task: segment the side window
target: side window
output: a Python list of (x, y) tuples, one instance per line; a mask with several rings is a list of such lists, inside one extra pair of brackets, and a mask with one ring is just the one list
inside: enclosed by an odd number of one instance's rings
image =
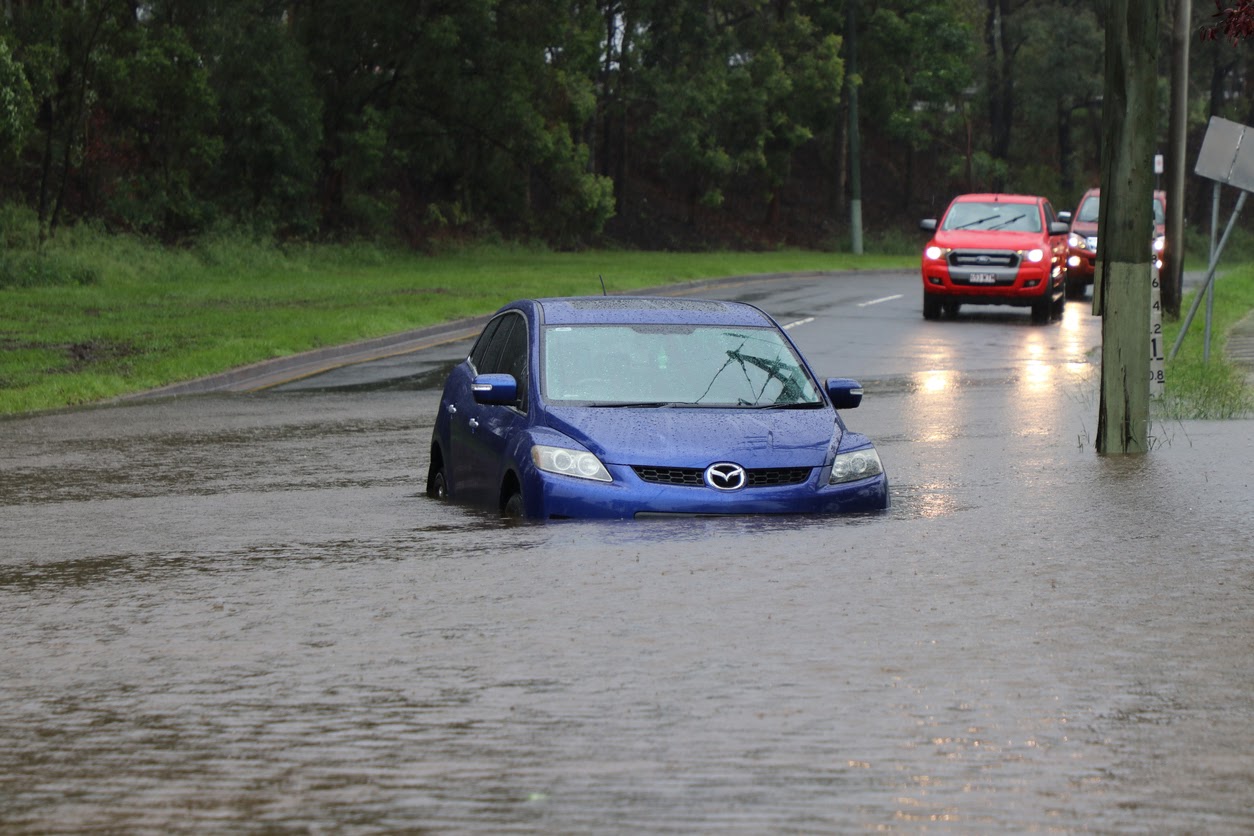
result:
[(469, 356), (470, 361), (476, 372), (481, 373), (488, 371), (484, 365), (486, 357), (492, 346), (495, 335), (505, 317), (502, 316), (492, 320), (487, 325), (474, 346)]
[(522, 316), (512, 316), (512, 326), (506, 334), (504, 326), (501, 332), (503, 336), (498, 371), (512, 375), (518, 383), (518, 407), (523, 410), (527, 410), (528, 374), (529, 365), (528, 358), (528, 341), (526, 324)]
[(472, 353), (472, 359), (477, 373), (482, 374), (504, 373), (513, 375), (518, 384), (519, 394), (518, 406), (525, 410), (528, 375), (528, 345), (526, 325), (522, 316), (515, 314), (505, 314), (491, 324), (491, 334), (486, 330)]
[(1056, 220), (1056, 216), (1051, 203), (1048, 201), (1044, 201), (1043, 204), (1045, 216), (1046, 228)]
[(482, 374), (492, 374), (505, 372), (501, 362), (502, 352), (508, 339), (509, 334), (517, 317), (506, 315), (500, 318), (499, 325), (491, 337), (490, 342), (485, 352), (482, 364), (477, 367), (477, 371)]

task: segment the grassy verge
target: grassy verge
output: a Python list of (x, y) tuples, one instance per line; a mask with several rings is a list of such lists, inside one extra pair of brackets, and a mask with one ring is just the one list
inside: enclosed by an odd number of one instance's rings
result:
[(793, 271), (905, 267), (914, 263), (914, 256), (860, 256), (798, 251), (735, 253), (554, 252), (503, 247), (427, 256), (366, 245), (281, 247), (232, 237), (203, 241), (188, 250), (170, 250), (132, 239), (74, 230), (59, 235), (54, 247), (41, 256), (10, 254), (0, 266), (0, 415), (90, 403), (305, 350), (390, 334), (490, 312), (506, 301), (526, 295), (600, 294), (602, 278), (611, 292), (724, 276)]
[[(1166, 392), (1157, 409), (1163, 418), (1180, 419), (1196, 418), (1219, 419), (1247, 416), (1254, 412), (1254, 395), (1248, 383), (1250, 371), (1228, 361), (1225, 352), (1230, 330), (1254, 309), (1254, 264), (1247, 264), (1225, 271), (1215, 284), (1214, 312), (1209, 362), (1203, 362), (1205, 337), (1205, 300), (1196, 314), (1177, 353), (1166, 365)], [(1183, 301), (1180, 321), (1164, 323), (1165, 344), (1169, 353), (1176, 340), (1197, 293), (1189, 293)]]

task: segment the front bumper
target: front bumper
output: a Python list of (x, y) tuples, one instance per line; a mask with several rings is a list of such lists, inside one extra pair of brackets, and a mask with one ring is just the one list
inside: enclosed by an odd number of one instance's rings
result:
[(1073, 282), (1091, 283), (1095, 274), (1096, 256), (1095, 252), (1089, 250), (1073, 249), (1069, 253), (1067, 269), (1067, 278)]
[(1022, 251), (990, 249), (954, 248), (934, 258), (925, 253), (921, 267), (923, 290), (928, 297), (953, 301), (965, 304), (992, 304), (1030, 306), (1063, 292), (1065, 266), (1046, 252), (1044, 258), (1038, 261), (1027, 260)]
[(807, 480), (797, 485), (747, 488), (735, 491), (720, 491), (704, 486), (659, 485), (643, 482), (629, 466), (607, 465), (614, 481), (605, 483), (545, 473), (537, 473), (535, 483), (523, 492), (535, 498), (528, 502), (528, 515), (545, 519), (629, 519), (637, 517), (671, 515), (759, 515), (861, 513), (886, 510), (889, 506), (888, 482), (884, 473), (861, 480), (837, 485), (827, 485), (830, 467), (815, 468)]

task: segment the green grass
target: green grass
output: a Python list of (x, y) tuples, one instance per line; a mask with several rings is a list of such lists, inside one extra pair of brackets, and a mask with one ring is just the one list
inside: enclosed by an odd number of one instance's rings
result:
[(840, 254), (789, 250), (751, 253), (554, 252), (520, 247), (479, 248), (428, 256), (371, 245), (281, 247), (231, 236), (204, 240), (189, 249), (170, 250), (130, 238), (76, 230), (64, 232), (43, 256), (26, 255), (43, 261), (21, 273), (36, 279), (0, 285), (0, 414), (13, 414), (95, 402), (268, 359), (488, 313), (510, 299), (533, 295), (600, 294), (602, 278), (611, 293), (707, 278), (776, 272), (903, 267), (913, 264), (914, 257)]
[[(1203, 361), (1205, 337), (1205, 300), (1198, 309), (1176, 356), (1167, 361), (1165, 394), (1157, 409), (1165, 419), (1223, 419), (1247, 416), (1254, 412), (1254, 395), (1248, 383), (1249, 370), (1227, 361), (1225, 353), (1229, 332), (1237, 323), (1254, 309), (1254, 263), (1224, 270), (1215, 284), (1214, 314), (1208, 363)], [(1197, 293), (1189, 293), (1182, 302), (1180, 321), (1164, 323), (1165, 344), (1168, 354), (1175, 343)]]

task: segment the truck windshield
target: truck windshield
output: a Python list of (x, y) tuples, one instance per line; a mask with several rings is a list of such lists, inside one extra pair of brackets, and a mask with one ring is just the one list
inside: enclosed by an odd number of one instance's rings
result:
[(942, 229), (949, 230), (1004, 231), (1023, 232), (1042, 232), (1042, 223), (1039, 210), (1035, 204), (1025, 203), (981, 202), (963, 202), (953, 204), (945, 218)]

